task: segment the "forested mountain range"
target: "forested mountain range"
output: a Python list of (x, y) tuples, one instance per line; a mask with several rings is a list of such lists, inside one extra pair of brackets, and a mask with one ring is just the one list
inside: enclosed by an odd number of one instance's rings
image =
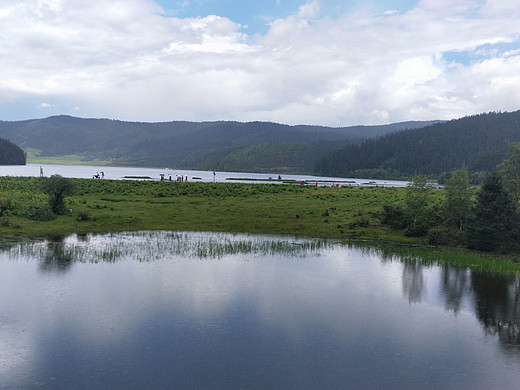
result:
[(152, 123), (128, 122), (104, 119), (85, 119), (68, 116), (54, 116), (50, 118), (21, 121), (0, 121), (0, 137), (7, 138), (40, 157), (53, 156), (78, 155), (87, 162), (96, 159), (110, 161), (114, 165), (125, 165), (236, 171), (311, 173), (317, 160), (342, 146), (405, 129), (420, 128), (436, 122), (407, 122), (378, 126), (358, 126), (337, 128), (316, 126), (292, 126), (266, 122), (250, 122), (246, 123), (226, 121), (210, 122), (189, 122), (183, 121)]
[(25, 165), (26, 161), (26, 157), (24, 151), (18, 146), (6, 139), (0, 138), (0, 165)]
[(490, 113), (471, 116), (442, 123), (435, 124), (419, 129), (404, 131), (366, 140), (361, 143), (348, 145), (319, 160), (315, 167), (315, 173), (330, 176), (378, 178), (408, 178), (418, 172), (433, 177), (438, 177), (449, 171), (466, 165), (473, 173), (490, 171), (505, 158), (509, 143), (520, 141), (520, 110), (509, 113)]

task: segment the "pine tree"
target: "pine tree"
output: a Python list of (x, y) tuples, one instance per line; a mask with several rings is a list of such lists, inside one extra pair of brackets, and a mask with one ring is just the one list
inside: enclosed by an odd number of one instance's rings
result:
[(467, 237), (469, 247), (481, 250), (490, 251), (508, 251), (518, 245), (518, 216), (515, 212), (515, 206), (504, 187), (501, 178), (498, 174), (494, 173), (487, 177), (477, 195), (477, 202), (473, 211), (473, 215), (467, 227)]
[(518, 143), (514, 143), (510, 145), (508, 153), (508, 157), (499, 167), (500, 171), (504, 178), (504, 183), (505, 187), (509, 192), (512, 197), (516, 202), (520, 202), (520, 142)]

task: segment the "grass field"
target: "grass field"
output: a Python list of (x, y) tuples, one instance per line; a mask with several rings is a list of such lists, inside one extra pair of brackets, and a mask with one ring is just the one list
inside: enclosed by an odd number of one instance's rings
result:
[(74, 154), (73, 155), (53, 156), (40, 156), (32, 154), (29, 154), (27, 158), (27, 164), (39, 164), (72, 165), (81, 165), (104, 166), (109, 166), (112, 162), (108, 160), (104, 160), (94, 159), (96, 160), (87, 159), (83, 156)]
[[(407, 237), (402, 230), (395, 230), (381, 224), (381, 215), (384, 204), (394, 205), (403, 202), (406, 189), (349, 187), (338, 188), (279, 184), (205, 183), (150, 182), (145, 181), (74, 179), (76, 190), (74, 195), (66, 198), (67, 213), (52, 220), (35, 220), (47, 207), (47, 197), (40, 190), (41, 178), (22, 178), (0, 177), (0, 234), (5, 235), (60, 235), (75, 233), (153, 230), (244, 232), (365, 240), (375, 243), (401, 243), (417, 245), (406, 249), (407, 254), (427, 258), (438, 255), (452, 264), (477, 267), (491, 257), (464, 250), (423, 248), (424, 239)], [(434, 190), (432, 196), (441, 199), (443, 190)], [(516, 271), (520, 270), (519, 264), (509, 262)]]
[(19, 211), (3, 217), (2, 232), (30, 234), (50, 232), (55, 233), (114, 231), (152, 229), (225, 231), (286, 234), (339, 238), (348, 237), (408, 241), (403, 235), (380, 225), (379, 216), (383, 204), (400, 202), (404, 194), (402, 190), (387, 188), (338, 188), (273, 184), (148, 182), (142, 181), (124, 181), (75, 179), (76, 194), (67, 198), (67, 207), (71, 212), (52, 221), (34, 221), (24, 217), (27, 208), (33, 205), (45, 207), (46, 196), (39, 191), (40, 178), (0, 178), (0, 192), (14, 203), (13, 209)]

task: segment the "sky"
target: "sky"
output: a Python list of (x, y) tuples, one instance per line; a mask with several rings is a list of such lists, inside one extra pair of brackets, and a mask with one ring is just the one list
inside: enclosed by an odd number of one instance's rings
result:
[(156, 0), (1, 0), (0, 5), (0, 120), (25, 120), (63, 114), (86, 118), (102, 118), (149, 122), (182, 120), (195, 121), (234, 120), (334, 126), (383, 124), (412, 120), (453, 119), (490, 111), (514, 111), (520, 109), (520, 0)]

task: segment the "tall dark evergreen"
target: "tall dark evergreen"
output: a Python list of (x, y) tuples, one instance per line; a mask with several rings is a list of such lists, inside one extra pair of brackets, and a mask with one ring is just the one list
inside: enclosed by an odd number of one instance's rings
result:
[(509, 192), (511, 196), (517, 203), (518, 208), (520, 204), (520, 142), (510, 145), (508, 153), (508, 157), (499, 167), (499, 169), (504, 178), (504, 184), (506, 188)]
[(519, 238), (520, 218), (516, 212), (514, 203), (505, 189), (501, 178), (498, 174), (494, 173), (486, 178), (480, 190), (477, 195), (477, 201), (471, 218), (466, 229), (468, 244), (470, 248), (488, 251), (500, 251), (505, 252), (518, 247), (519, 243)]

